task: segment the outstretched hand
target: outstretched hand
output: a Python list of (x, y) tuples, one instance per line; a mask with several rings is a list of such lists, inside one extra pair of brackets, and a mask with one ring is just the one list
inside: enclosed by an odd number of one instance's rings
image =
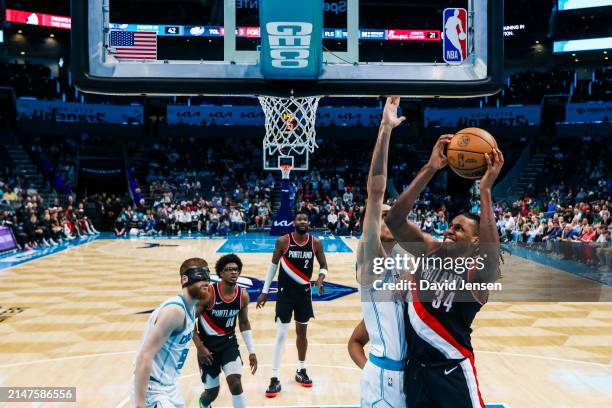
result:
[(382, 119), (381, 126), (388, 126), (392, 129), (398, 126), (406, 119), (404, 116), (398, 117), (397, 113), (400, 101), (400, 96), (391, 96), (387, 98), (383, 113)]
[(435, 169), (435, 170), (439, 170), (443, 168), (448, 164), (448, 160), (444, 153), (445, 146), (450, 142), (454, 135), (450, 134), (445, 134), (440, 137), (434, 146), (429, 160), (428, 165)]
[(501, 170), (504, 163), (504, 159), (503, 154), (498, 148), (493, 149), (492, 153), (485, 154), (485, 158), (487, 163), (487, 169), (485, 173), (480, 182), (480, 190), (491, 190), (493, 185), (495, 181), (499, 175)]

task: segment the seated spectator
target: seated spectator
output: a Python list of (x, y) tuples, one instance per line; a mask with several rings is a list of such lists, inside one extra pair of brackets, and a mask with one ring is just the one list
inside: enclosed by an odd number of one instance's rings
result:
[(543, 227), (540, 222), (540, 220), (536, 218), (530, 228), (526, 233), (528, 243), (540, 242), (543, 234)]
[(327, 227), (330, 233), (335, 234), (338, 224), (338, 216), (333, 208), (332, 210), (331, 208), (330, 212), (327, 217)]
[(433, 232), (433, 227), (434, 225), (433, 220), (431, 216), (427, 216), (423, 221), (422, 224), (421, 229), (427, 233), (430, 234)]
[(341, 207), (341, 208), (337, 215), (338, 219), (337, 227), (337, 231), (336, 231), (338, 235), (349, 235), (350, 225), (350, 218), (345, 208), (346, 207)]
[(243, 216), (242, 212), (239, 208), (235, 207), (230, 212), (229, 219), (230, 217), (231, 226), (231, 230), (234, 231), (242, 232), (246, 232), (246, 224), (243, 218)]
[(159, 233), (156, 229), (156, 225), (157, 223), (153, 215), (150, 210), (147, 210), (147, 215), (145, 216), (144, 225), (144, 233), (148, 235), (153, 235)]
[(118, 216), (115, 222), (114, 226), (114, 230), (115, 236), (120, 237), (121, 237), (125, 236), (126, 232), (126, 225), (122, 217)]
[(597, 240), (597, 230), (592, 228), (590, 225), (586, 225), (585, 227), (584, 225), (583, 231), (579, 238), (580, 241), (586, 243), (591, 243)]

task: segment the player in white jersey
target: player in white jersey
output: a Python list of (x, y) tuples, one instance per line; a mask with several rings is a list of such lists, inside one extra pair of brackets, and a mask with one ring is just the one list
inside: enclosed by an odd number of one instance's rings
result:
[(195, 312), (196, 303), (200, 300), (206, 300), (209, 294), (210, 273), (205, 260), (198, 258), (191, 258), (182, 263), (180, 270), (182, 292), (164, 302), (151, 314), (140, 345), (135, 362), (135, 367), (130, 390), (132, 405), (137, 408), (165, 408), (184, 407), (183, 399), (178, 386), (178, 377), (187, 357), (196, 321)]
[[(372, 157), (367, 186), (368, 200), (363, 222), (363, 229), (357, 253), (357, 280), (360, 286), (362, 311), (364, 318), (356, 328), (349, 342), (349, 352), (353, 360), (363, 369), (361, 381), (361, 407), (405, 407), (404, 373), (407, 348), (405, 339), (404, 314), (404, 303), (402, 298), (393, 291), (376, 289), (375, 281), (392, 282), (400, 278), (393, 268), (388, 268), (377, 274), (374, 267), (377, 258), (382, 259), (392, 255), (395, 241), (383, 220), (390, 206), (383, 204), (387, 180), (387, 163), (389, 143), (392, 130), (403, 122), (406, 118), (396, 116), (400, 97), (388, 97), (386, 103), (376, 145)], [(362, 346), (371, 341), (370, 356), (366, 359)]]

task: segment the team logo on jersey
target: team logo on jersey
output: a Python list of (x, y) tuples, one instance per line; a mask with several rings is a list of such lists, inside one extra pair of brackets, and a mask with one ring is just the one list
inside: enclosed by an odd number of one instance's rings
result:
[(467, 45), (468, 41), (467, 22), (467, 11), (463, 8), (445, 8), (443, 15), (443, 57), (444, 61), (450, 64), (460, 64), (467, 59)]

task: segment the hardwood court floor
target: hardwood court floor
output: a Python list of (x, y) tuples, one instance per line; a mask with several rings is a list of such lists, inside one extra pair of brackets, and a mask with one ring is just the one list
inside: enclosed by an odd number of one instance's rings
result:
[[(128, 388), (135, 351), (149, 315), (136, 313), (152, 309), (179, 290), (178, 267), (183, 260), (195, 256), (203, 257), (212, 263), (220, 256), (216, 251), (223, 241), (199, 240), (152, 241), (100, 240), (0, 272), (0, 307), (25, 309), (0, 322), (0, 386), (76, 386), (78, 407), (129, 407)], [(477, 317), (474, 334), (476, 361), (483, 398), (489, 403), (503, 403), (510, 407), (612, 407), (612, 303), (543, 303), (489, 302)], [(360, 317), (359, 295), (355, 293), (332, 301), (315, 303), (316, 319), (309, 326), (309, 349), (307, 365), (315, 384), (312, 389), (299, 388), (292, 380), (297, 360), (293, 331), (287, 344), (282, 371), (283, 392), (275, 400), (263, 397), (270, 375), (271, 349), (275, 334), (274, 303), (270, 303), (262, 310), (249, 309), (260, 367), (254, 376), (244, 371), (243, 380), (248, 406), (357, 406), (359, 401), (359, 371), (350, 360), (346, 350), (346, 341)], [(505, 285), (518, 285), (525, 276), (563, 281), (576, 288), (597, 289), (603, 299), (610, 299), (610, 287), (601, 288), (586, 280), (514, 256), (509, 258), (503, 268)], [(327, 253), (331, 282), (354, 286), (354, 253)], [(187, 407), (194, 407), (202, 389), (193, 350), (184, 368), (180, 383)], [(240, 254), (245, 264), (243, 275), (263, 279), (271, 254)], [(224, 383), (215, 407), (232, 406), (229, 393)], [(144, 242), (157, 242), (167, 246), (144, 249)], [(36, 406), (68, 407), (76, 404), (32, 404)], [(23, 408), (29, 404), (4, 404)], [(348, 240), (354, 250), (357, 240)]]

